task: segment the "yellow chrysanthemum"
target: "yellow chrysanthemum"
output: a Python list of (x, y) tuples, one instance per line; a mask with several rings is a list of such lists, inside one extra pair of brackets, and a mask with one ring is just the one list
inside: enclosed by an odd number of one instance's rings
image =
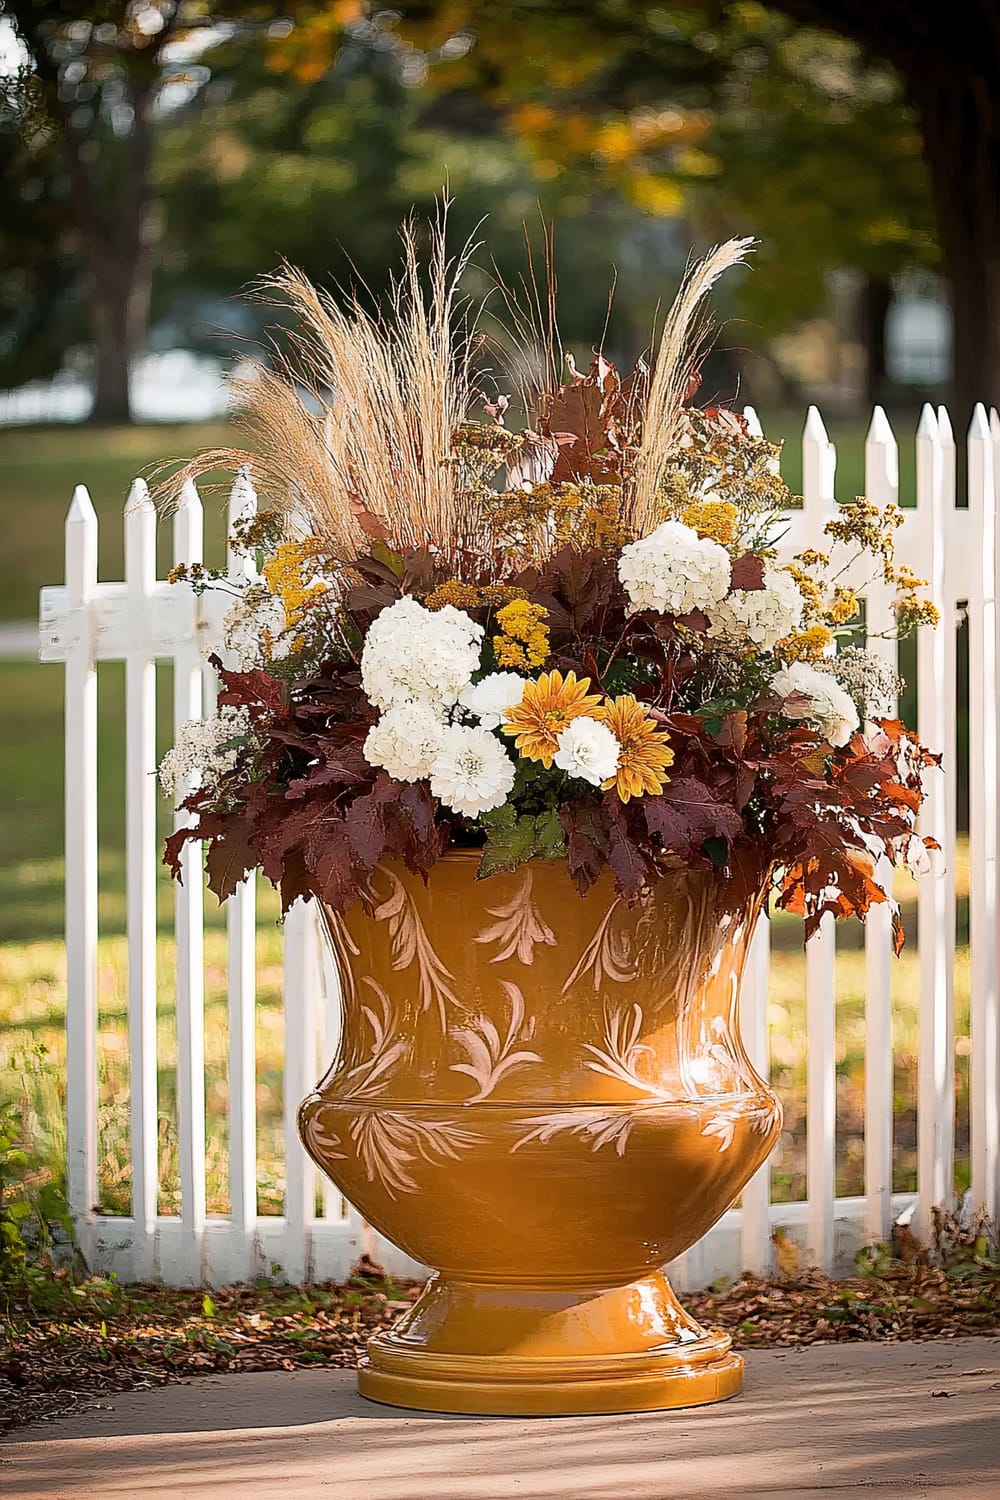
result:
[(550, 768), (557, 750), (559, 736), (575, 718), (585, 715), (598, 716), (596, 712), (601, 703), (600, 695), (588, 695), (590, 678), (578, 679), (572, 670), (564, 678), (559, 671), (541, 674), (537, 681), (527, 681), (521, 702), (505, 714), (503, 732), (514, 739), (519, 754), (527, 759), (541, 761), (546, 768)]
[(705, 500), (691, 502), (682, 510), (680, 518), (682, 522), (696, 531), (700, 537), (712, 540), (724, 546), (731, 544), (736, 536), (738, 513), (736, 506), (728, 502)]
[(626, 803), (633, 797), (660, 794), (667, 779), (666, 770), (674, 762), (674, 753), (669, 747), (668, 736), (633, 695), (621, 695), (595, 711), (593, 716), (607, 725), (618, 740), (621, 747), (616, 775), (603, 784), (605, 790), (616, 787), (621, 801)]

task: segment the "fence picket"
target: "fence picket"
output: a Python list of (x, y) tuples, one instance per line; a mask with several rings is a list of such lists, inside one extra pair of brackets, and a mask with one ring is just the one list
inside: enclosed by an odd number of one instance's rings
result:
[(133, 483), (125, 508), (125, 581), (132, 643), (126, 658), (126, 919), (130, 1053), (130, 1105), (132, 1177), (132, 1217), (142, 1236), (136, 1248), (136, 1262), (146, 1277), (155, 1274), (155, 1240), (158, 1182), (156, 1012), (156, 871), (158, 860), (156, 825), (155, 656), (151, 639), (149, 602), (156, 576), (156, 512), (144, 482), (139, 478)]
[(942, 852), (931, 856), (931, 867), (918, 886), (918, 931), (920, 974), (920, 1001), (918, 1075), (918, 1201), (913, 1228), (922, 1243), (930, 1243), (932, 1206), (949, 1204), (953, 1193), (954, 1119), (955, 812), (956, 756), (947, 741), (956, 714), (956, 608), (946, 591), (946, 528), (949, 514), (953, 514), (954, 494), (946, 495), (945, 436), (931, 407), (924, 405), (917, 433), (917, 506), (920, 534), (925, 538), (927, 550), (925, 573), (943, 614), (939, 629), (921, 628), (917, 643), (918, 730), (923, 743), (946, 750), (942, 768), (925, 774), (926, 799), (921, 815), (921, 832), (937, 839)]
[(985, 410), (977, 405), (968, 434), (969, 505), (974, 537), (981, 538), (981, 554), (970, 574), (969, 595), (970, 617), (969, 751), (970, 759), (970, 936), (971, 1016), (970, 1099), (971, 1177), (973, 1205), (995, 1217), (998, 1206), (998, 1168), (1000, 1164), (1000, 1082), (998, 1060), (997, 915), (997, 702), (996, 615), (996, 491), (993, 479), (992, 440)]
[[(181, 883), (175, 886), (178, 1138), (180, 1163), (181, 1219), (184, 1230), (184, 1255), (175, 1277), (199, 1286), (204, 1276), (203, 1251), (206, 1206), (205, 1153), (204, 971), (202, 845), (187, 843), (181, 855)], [(204, 667), (197, 628), (197, 601), (188, 583), (174, 585), (188, 592), (190, 628), (174, 651), (173, 708), (175, 735), (187, 721), (202, 718)], [(203, 508), (193, 481), (188, 481), (181, 491), (173, 520), (173, 557), (175, 563), (200, 563), (203, 558)], [(175, 829), (187, 825), (191, 815), (179, 811), (174, 818)], [(193, 786), (178, 790), (176, 801), (180, 801)]]
[(97, 936), (98, 851), (97, 826), (97, 679), (90, 600), (97, 583), (98, 519), (86, 488), (76, 487), (65, 522), (65, 568), (67, 617), (71, 625), (65, 659), (65, 932), (67, 971), (67, 1070), (66, 1093), (67, 1137), (67, 1200), (75, 1217), (83, 1255), (92, 1255), (90, 1216), (98, 1201), (97, 1164)]
[[(826, 1270), (832, 1265), (834, 1249), (835, 1145), (835, 968), (836, 940), (832, 918), (824, 917), (820, 931), (806, 944), (806, 1001), (807, 1057), (806, 1102), (807, 1252), (815, 1264)], [(835, 512), (836, 454), (816, 406), (809, 406), (803, 437), (803, 520), (806, 531), (820, 546), (826, 522)]]
[[(768, 1000), (770, 957), (770, 920), (765, 912), (758, 920), (749, 951), (741, 998), (742, 1032), (748, 1055), (755, 1070), (766, 1081), (769, 1075)], [(771, 1268), (773, 1253), (771, 1241), (770, 1210), (771, 1172), (769, 1163), (765, 1162), (744, 1189), (742, 1196), (741, 1251), (741, 1268), (765, 1276)]]
[[(227, 903), (229, 1062), (230, 1186), (233, 1256), (239, 1278), (248, 1279), (258, 1270), (259, 1253), (255, 1235), (257, 1215), (256, 1068), (256, 873), (241, 881)], [(232, 535), (235, 527), (255, 515), (258, 502), (247, 472), (241, 469), (232, 486), (228, 508), (228, 535)], [(256, 575), (251, 555), (229, 549), (228, 576), (233, 583), (251, 582)]]
[[(336, 1056), (339, 1048), (342, 1022), (340, 981), (331, 944), (320, 931), (321, 996), (318, 1043), (319, 1071), (323, 1075)], [(347, 1217), (347, 1209), (342, 1194), (324, 1173), (319, 1184), (323, 1218), (344, 1222)]]
[[(873, 1242), (885, 1242), (890, 1238), (892, 1218), (893, 1085), (892, 1002), (891, 994), (893, 949), (890, 907), (886, 904), (871, 908), (865, 926), (866, 1007), (864, 1148), (865, 1160), (866, 1231)], [(883, 409), (876, 406), (865, 444), (866, 498), (884, 507), (898, 503), (898, 446)], [(866, 648), (893, 672), (897, 670), (897, 648), (891, 634), (895, 626), (893, 589), (879, 575), (869, 580), (865, 592)], [(891, 893), (894, 867), (884, 856), (878, 863), (874, 878)], [(898, 711), (894, 694), (885, 707), (890, 717)]]
[(285, 1213), (287, 1232), (284, 1267), (289, 1280), (296, 1284), (313, 1280), (314, 1264), (312, 1225), (315, 1218), (316, 1169), (299, 1141), (296, 1122), (299, 1103), (316, 1082), (316, 1046), (321, 985), (321, 954), (315, 905), (298, 900), (290, 909), (284, 923), (284, 1005), (285, 1027), (284, 1106), (286, 1169)]

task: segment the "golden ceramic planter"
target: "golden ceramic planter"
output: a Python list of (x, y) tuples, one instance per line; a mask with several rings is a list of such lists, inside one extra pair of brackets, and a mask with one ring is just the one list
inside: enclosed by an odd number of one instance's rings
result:
[(475, 882), (477, 852), (451, 852), (435, 866), (427, 885), (395, 864), (375, 872), (376, 907), (327, 918), (341, 973), (344, 1012), (341, 1051), (329, 1074), (301, 1106), (300, 1129), (308, 1152), (370, 1223), (414, 1258), (437, 1269), (422, 1296), (389, 1332), (373, 1337), (358, 1377), (361, 1394), (398, 1406), (487, 1414), (597, 1413), (696, 1405), (733, 1395), (742, 1387), (742, 1363), (724, 1334), (704, 1330), (679, 1307), (660, 1268), (714, 1225), (768, 1154), (780, 1128), (780, 1107), (745, 1055), (738, 1029), (738, 985), (765, 881), (758, 871), (673, 873), (632, 907), (616, 896), (608, 874), (581, 900), (563, 864), (533, 862), (510, 874)]

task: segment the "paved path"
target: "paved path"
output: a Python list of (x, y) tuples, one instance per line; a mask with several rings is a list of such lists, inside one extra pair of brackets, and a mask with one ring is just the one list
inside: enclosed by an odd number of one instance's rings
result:
[(360, 1400), (350, 1372), (318, 1370), (205, 1378), (157, 1391), (112, 1397), (113, 1410), (97, 1410), (22, 1431), (0, 1451), (0, 1495), (31, 1500), (319, 1500), (675, 1500), (705, 1500), (722, 1495), (747, 1500), (876, 1494), (880, 1500), (927, 1495), (936, 1500), (997, 1500), (1000, 1495), (1000, 1338), (916, 1344), (819, 1346), (795, 1352), (759, 1351), (748, 1354), (745, 1395), (721, 1406), (672, 1413), (534, 1420), (454, 1418), (396, 1411)]

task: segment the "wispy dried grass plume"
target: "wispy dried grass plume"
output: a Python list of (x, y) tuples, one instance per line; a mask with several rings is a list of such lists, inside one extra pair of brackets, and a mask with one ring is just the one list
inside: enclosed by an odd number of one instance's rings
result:
[(447, 202), (430, 228), (427, 258), (422, 258), (413, 221), (402, 228), (403, 265), (383, 308), (369, 309), (358, 291), (339, 299), (315, 287), (301, 271), (286, 265), (257, 284), (257, 297), (291, 312), (295, 325), (284, 347), (232, 382), (238, 424), (247, 436), (247, 448), (207, 450), (158, 487), (162, 497), (173, 496), (185, 479), (249, 465), (254, 484), (266, 504), (285, 513), (290, 531), (307, 531), (324, 539), (333, 555), (348, 562), (370, 546), (372, 533), (381, 530), (397, 549), (433, 546), (451, 559), (469, 544), (474, 520), (464, 503), (452, 454), (452, 435), (465, 419), (472, 400), (471, 340), (458, 283), (476, 247), (470, 240), (455, 257), (446, 252)]
[(703, 312), (704, 299), (725, 271), (744, 262), (755, 241), (751, 238), (734, 238), (712, 249), (702, 260), (690, 266), (666, 318), (653, 361), (643, 415), (641, 440), (635, 460), (632, 483), (626, 495), (623, 520), (636, 535), (646, 535), (660, 519), (657, 495), (664, 471), (676, 446), (680, 413), (685, 401), (687, 383), (708, 338), (712, 322)]

